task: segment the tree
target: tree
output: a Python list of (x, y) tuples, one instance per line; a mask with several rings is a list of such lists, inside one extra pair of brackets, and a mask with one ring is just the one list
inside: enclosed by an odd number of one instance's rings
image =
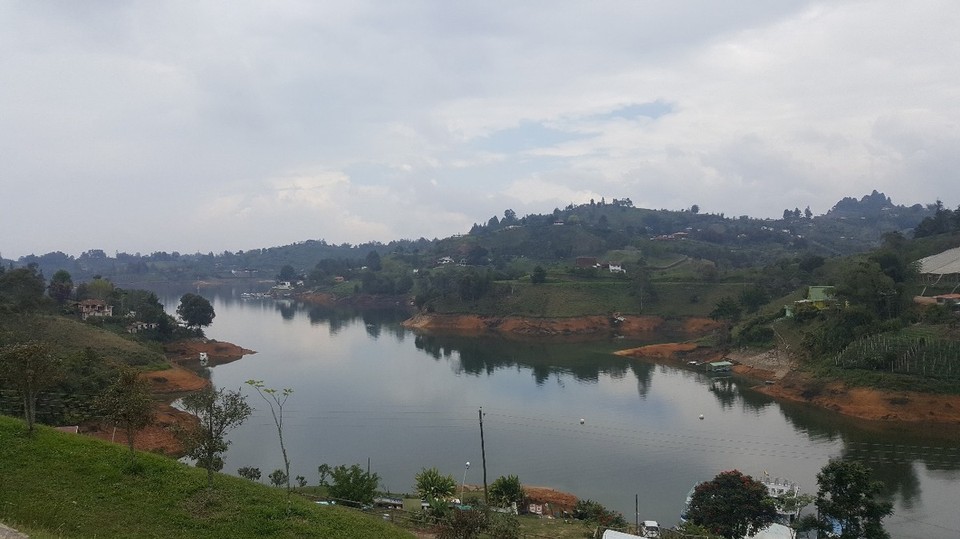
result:
[(277, 277), (278, 281), (293, 281), (297, 276), (295, 269), (290, 265), (288, 264), (281, 267), (280, 271)]
[(99, 276), (95, 276), (92, 280), (83, 287), (85, 298), (102, 300), (105, 301), (111, 297), (115, 289), (114, 284), (110, 281)]
[(365, 264), (369, 270), (374, 271), (380, 271), (382, 268), (382, 264), (380, 255), (375, 251), (370, 251), (366, 256), (365, 260)]
[(268, 475), (269, 480), (272, 485), (276, 487), (282, 487), (285, 483), (288, 487), (289, 492), (289, 477), (287, 473), (285, 473), (283, 469), (276, 469)]
[(296, 478), (297, 485), (300, 489), (301, 488), (305, 487), (307, 484), (306, 478), (301, 475), (297, 475)]
[(883, 487), (882, 481), (871, 481), (869, 468), (858, 462), (835, 459), (822, 468), (817, 477), (819, 487), (816, 500), (819, 516), (819, 527), (821, 531), (832, 532), (834, 523), (840, 527), (840, 539), (864, 538), (869, 539), (884, 539), (890, 536), (882, 527), (882, 519), (892, 513), (892, 502), (877, 499)]
[(288, 494), (288, 501), (291, 489), (290, 480), (290, 464), (285, 447), (283, 435), (283, 409), (286, 402), (289, 397), (293, 392), (291, 388), (286, 388), (279, 390), (265, 387), (263, 381), (250, 379), (245, 383), (254, 388), (261, 397), (269, 406), (278, 434), (282, 456), (284, 461), (285, 471), (284, 475)]
[(716, 304), (714, 310), (710, 313), (710, 317), (715, 320), (726, 320), (730, 322), (736, 322), (740, 318), (742, 311), (740, 304), (730, 296), (723, 296)]
[(330, 475), (331, 467), (325, 463), (318, 466), (319, 482), (317, 483), (321, 486), (327, 485), (326, 478)]
[(690, 211), (691, 213), (695, 215), (699, 213), (700, 209), (699, 205), (695, 204), (691, 206)]
[(183, 398), (183, 407), (199, 419), (199, 423), (191, 429), (184, 430), (181, 435), (188, 456), (196, 460), (196, 465), (208, 470), (208, 487), (213, 487), (213, 472), (221, 470), (224, 464), (222, 456), (227, 450), (230, 443), (225, 437), (227, 432), (240, 425), (251, 415), (252, 409), (246, 401), (246, 397), (239, 391), (232, 391), (207, 387)]
[(699, 484), (695, 489), (687, 513), (688, 519), (695, 524), (704, 526), (712, 532), (727, 538), (739, 538), (755, 534), (773, 522), (777, 515), (775, 502), (769, 495), (766, 487), (760, 482), (736, 470), (719, 473), (713, 480)]
[(500, 506), (508, 506), (514, 503), (521, 505), (525, 496), (525, 492), (517, 475), (509, 475), (507, 476), (501, 476), (492, 483), (489, 489), (489, 495), (491, 500), (496, 504)]
[(434, 467), (429, 469), (425, 468), (415, 476), (416, 484), (416, 489), (419, 495), (426, 500), (435, 499), (443, 499), (453, 495), (456, 488), (456, 483), (452, 475), (442, 475), (437, 468)]
[(754, 313), (762, 306), (769, 302), (770, 300), (769, 296), (764, 288), (760, 286), (755, 285), (748, 288), (744, 288), (739, 295), (739, 301), (748, 313)]
[(533, 270), (531, 277), (531, 283), (536, 284), (543, 284), (546, 280), (546, 270), (541, 266), (537, 265)]
[(246, 466), (238, 469), (237, 471), (239, 476), (246, 479), (253, 481), (259, 481), (261, 477), (261, 472), (259, 468)]
[(153, 405), (148, 383), (140, 377), (138, 372), (128, 367), (121, 367), (117, 378), (98, 399), (97, 406), (109, 420), (124, 431), (129, 449), (131, 462), (135, 460), (134, 441), (136, 433), (151, 424), (154, 418)]
[(641, 260), (631, 272), (629, 277), (630, 281), (628, 287), (630, 295), (638, 297), (640, 309), (643, 313), (644, 306), (654, 303), (658, 300), (658, 292), (650, 277), (650, 272), (646, 267), (645, 263)]
[(73, 285), (72, 278), (69, 272), (61, 269), (54, 273), (47, 287), (48, 295), (59, 305), (63, 305), (69, 298), (73, 291)]
[(43, 298), (43, 294), (45, 289), (43, 276), (37, 270), (36, 264), (25, 268), (10, 269), (0, 274), (0, 306), (7, 305), (17, 311), (28, 311), (38, 308)]
[(380, 479), (378, 474), (364, 471), (357, 463), (349, 467), (342, 465), (336, 466), (330, 472), (332, 483), (329, 488), (330, 496), (338, 500), (345, 500), (355, 502), (359, 505), (372, 503), (375, 492)]
[(188, 327), (202, 327), (209, 326), (212, 322), (215, 316), (214, 308), (207, 299), (197, 294), (187, 293), (181, 297), (180, 303), (176, 311), (178, 316), (186, 323)]
[(46, 346), (36, 342), (27, 342), (5, 346), (0, 353), (0, 378), (6, 379), (14, 387), (21, 397), (24, 410), (24, 416), (29, 432), (33, 432), (36, 415), (36, 403), (39, 391), (55, 384), (60, 379), (62, 372), (61, 362), (50, 354)]

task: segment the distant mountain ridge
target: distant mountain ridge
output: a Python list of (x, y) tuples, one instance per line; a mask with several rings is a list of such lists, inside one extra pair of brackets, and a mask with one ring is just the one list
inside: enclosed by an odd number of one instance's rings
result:
[(273, 279), (284, 265), (304, 275), (322, 260), (343, 260), (361, 265), (371, 252), (400, 255), (413, 265), (430, 265), (441, 255), (473, 265), (499, 264), (512, 257), (522, 256), (552, 263), (582, 256), (595, 256), (630, 247), (653, 253), (676, 253), (736, 267), (766, 263), (791, 252), (808, 252), (828, 256), (858, 253), (877, 246), (885, 232), (908, 233), (924, 218), (934, 215), (935, 205), (896, 206), (886, 194), (875, 190), (860, 199), (844, 197), (824, 215), (814, 216), (809, 211), (785, 210), (783, 219), (759, 219), (746, 216), (728, 217), (723, 214), (700, 213), (698, 204), (682, 210), (635, 208), (629, 198), (596, 201), (554, 209), (552, 213), (518, 216), (510, 209), (482, 224), (475, 224), (469, 232), (440, 239), (396, 240), (388, 243), (330, 244), (323, 240), (308, 240), (288, 245), (233, 252), (187, 254), (159, 252), (146, 255), (117, 252), (113, 257), (96, 248), (75, 257), (61, 252), (25, 256), (16, 261), (3, 260), (4, 267), (36, 264), (46, 277), (63, 268), (79, 280), (98, 275), (120, 281), (247, 277)]

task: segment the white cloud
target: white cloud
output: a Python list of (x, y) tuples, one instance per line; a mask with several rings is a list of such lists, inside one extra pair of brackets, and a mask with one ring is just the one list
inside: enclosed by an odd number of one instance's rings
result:
[[(740, 2), (735, 5), (692, 2), (539, 2), (504, 4), (423, 0), (396, 5), (370, 2), (288, 2), (230, 5), (138, 2), (50, 7), (42, 3), (0, 5), (0, 187), (7, 203), (0, 225), (10, 231), (42, 214), (48, 226), (19, 233), (2, 247), (5, 257), (52, 250), (200, 251), (257, 247), (321, 237), (333, 242), (449, 235), (511, 207), (519, 212), (548, 212), (554, 206), (596, 198), (630, 197), (639, 206), (681, 208), (697, 203), (706, 211), (765, 216), (796, 206), (824, 211), (840, 198), (880, 189), (901, 203), (929, 202), (938, 197), (953, 206), (959, 119), (960, 43), (953, 34), (960, 5), (947, 1)], [(117, 222), (162, 228), (162, 235), (84, 222), (82, 216), (101, 206)], [(663, 114), (624, 116), (614, 112), (656, 102), (667, 104)]]

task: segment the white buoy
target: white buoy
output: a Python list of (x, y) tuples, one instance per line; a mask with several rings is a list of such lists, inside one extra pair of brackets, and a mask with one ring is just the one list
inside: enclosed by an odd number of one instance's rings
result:
[(700, 420), (703, 420), (704, 419), (704, 415), (702, 414), (700, 414), (699, 417)]
[(585, 422), (585, 419), (583, 418), (580, 419), (580, 423), (582, 426)]

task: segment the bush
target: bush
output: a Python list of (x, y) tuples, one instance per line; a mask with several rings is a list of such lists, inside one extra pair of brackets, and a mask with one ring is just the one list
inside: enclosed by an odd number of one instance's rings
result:
[(450, 496), (455, 492), (456, 484), (454, 478), (450, 475), (444, 475), (440, 473), (438, 469), (434, 467), (429, 469), (425, 468), (418, 474), (415, 477), (417, 491), (420, 496), (428, 501), (431, 499), (443, 499)]
[(510, 475), (508, 476), (501, 476), (492, 483), (489, 489), (489, 494), (492, 502), (500, 507), (508, 506), (512, 503), (522, 504), (525, 494), (519, 479), (517, 475)]
[(287, 481), (287, 476), (283, 469), (276, 469), (268, 475), (271, 484), (276, 487), (280, 487), (285, 485)]
[(255, 467), (250, 467), (246, 466), (238, 469), (238, 475), (243, 478), (253, 481), (259, 481), (261, 477), (261, 472), (259, 468)]
[(573, 513), (574, 518), (593, 522), (601, 526), (610, 527), (626, 527), (626, 521), (621, 513), (607, 509), (601, 504), (592, 500), (578, 500), (574, 508)]
[(362, 504), (371, 504), (380, 478), (378, 474), (365, 472), (357, 463), (348, 468), (343, 465), (336, 466), (330, 472), (332, 483), (329, 489), (330, 496), (338, 500), (346, 500)]

